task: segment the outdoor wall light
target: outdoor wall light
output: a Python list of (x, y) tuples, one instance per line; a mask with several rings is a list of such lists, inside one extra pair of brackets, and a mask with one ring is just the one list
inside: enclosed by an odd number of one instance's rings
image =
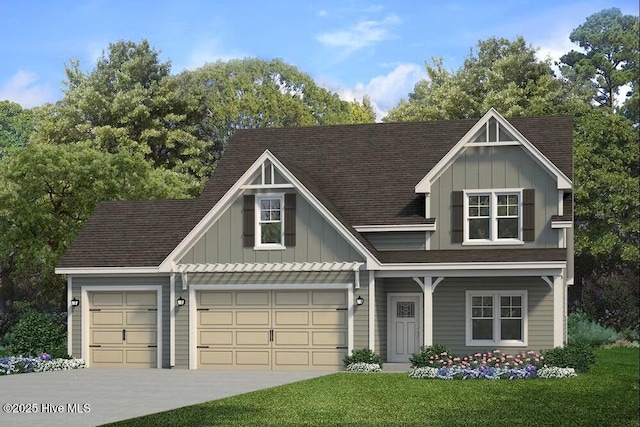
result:
[(71, 301), (71, 305), (74, 307), (78, 306), (80, 302), (78, 299), (74, 297)]
[(356, 300), (356, 304), (359, 306), (363, 305), (364, 303), (364, 298), (361, 297), (363, 296), (358, 296)]
[(180, 297), (177, 300), (177, 305), (180, 306), (184, 306), (186, 302), (186, 300), (184, 298)]

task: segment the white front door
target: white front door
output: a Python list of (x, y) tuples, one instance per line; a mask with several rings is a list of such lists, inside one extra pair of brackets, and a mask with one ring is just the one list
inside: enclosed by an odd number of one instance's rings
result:
[(408, 362), (411, 355), (418, 352), (422, 341), (421, 326), (422, 311), (420, 294), (388, 294), (388, 347), (387, 362)]

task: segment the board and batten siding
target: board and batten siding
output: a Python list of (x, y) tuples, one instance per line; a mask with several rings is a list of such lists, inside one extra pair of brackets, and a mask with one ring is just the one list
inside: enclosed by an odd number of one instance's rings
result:
[(361, 233), (376, 249), (381, 250), (425, 250), (425, 232), (367, 232), (369, 233)]
[(504, 347), (499, 349), (506, 352), (513, 353), (529, 350), (539, 351), (545, 349), (553, 348), (553, 293), (549, 286), (539, 277), (514, 277), (512, 278), (445, 278), (437, 287), (433, 295), (433, 342), (443, 344), (457, 354), (462, 355), (493, 350), (496, 348), (472, 347), (466, 347), (466, 290), (526, 290), (528, 303), (528, 347)]
[[(72, 277), (72, 296), (82, 301), (81, 289), (84, 285), (88, 290), (92, 286), (132, 286), (149, 285), (162, 286), (162, 307), (157, 308), (162, 310), (162, 325), (159, 325), (162, 331), (162, 368), (168, 368), (170, 361), (170, 345), (169, 347), (170, 333), (169, 298), (170, 299), (169, 276), (159, 276), (133, 277), (96, 277), (76, 276)], [(82, 358), (82, 306), (73, 307), (72, 328), (72, 356), (78, 358)], [(127, 289), (113, 289), (118, 292), (125, 291)], [(102, 290), (99, 292), (106, 292)]]
[[(451, 234), (451, 193), (455, 191), (479, 189), (493, 189), (512, 188), (535, 189), (535, 240), (516, 246), (522, 248), (558, 248), (557, 230), (550, 229), (550, 216), (558, 214), (558, 193), (555, 179), (532, 157), (519, 146), (490, 146), (488, 147), (468, 147), (432, 185), (430, 199), (431, 217), (436, 217), (437, 229), (430, 237), (430, 246), (432, 250), (458, 249), (472, 249), (476, 246), (452, 243)], [(504, 245), (497, 246), (485, 245), (482, 249), (505, 248)]]
[(296, 245), (288, 247), (283, 250), (258, 250), (243, 247), (243, 198), (239, 197), (233, 203), (182, 258), (179, 263), (257, 263), (308, 262), (362, 261), (363, 257), (341, 236), (339, 232), (314, 209), (299, 193), (296, 198)]

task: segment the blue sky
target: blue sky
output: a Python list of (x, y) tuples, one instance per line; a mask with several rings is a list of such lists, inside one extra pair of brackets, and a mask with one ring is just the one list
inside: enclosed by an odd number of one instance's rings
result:
[(77, 58), (85, 72), (94, 68), (96, 60), (112, 41), (147, 39), (154, 48), (160, 51), (162, 60), (171, 60), (173, 73), (196, 68), (207, 62), (247, 57), (280, 58), (310, 75), (317, 83), (349, 100), (369, 94), (378, 112), (378, 118), (408, 95), (417, 80), (424, 77), (424, 63), (434, 57), (442, 57), (447, 68), (456, 70), (478, 41), (494, 36), (512, 39), (521, 34), (533, 46), (540, 48), (539, 56), (555, 59), (577, 46), (569, 41), (570, 31), (583, 23), (588, 16), (609, 7), (619, 7), (624, 14), (638, 15), (638, 0), (564, 0), (424, 1), (384, 1), (332, 0), (323, 1), (185, 0), (178, 1), (150, 0), (117, 1), (113, 0), (72, 1), (62, 0), (4, 1), (0, 17), (0, 100), (8, 99), (28, 108), (62, 98), (65, 63)]

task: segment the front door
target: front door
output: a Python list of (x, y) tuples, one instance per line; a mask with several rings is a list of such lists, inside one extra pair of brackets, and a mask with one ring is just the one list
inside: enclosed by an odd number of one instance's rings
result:
[(421, 299), (419, 294), (388, 294), (388, 301), (389, 324), (388, 333), (388, 353), (387, 358), (388, 362), (408, 362), (411, 355), (419, 351), (422, 339), (421, 330)]

